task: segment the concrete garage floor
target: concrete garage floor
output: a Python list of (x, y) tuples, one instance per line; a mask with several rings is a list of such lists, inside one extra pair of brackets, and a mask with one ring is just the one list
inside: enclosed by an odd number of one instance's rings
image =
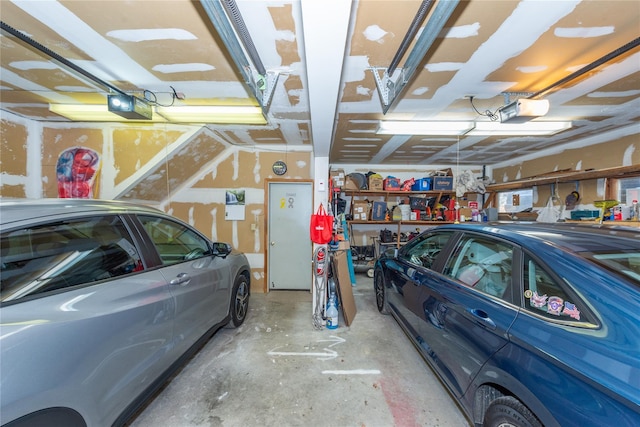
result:
[(277, 291), (251, 295), (249, 316), (241, 328), (220, 330), (131, 423), (130, 427), (243, 426), (355, 426), (362, 427), (391, 426), (469, 426), (462, 413), (398, 326), (393, 318), (378, 314), (375, 304), (372, 279), (357, 274), (357, 286), (352, 288), (358, 313), (351, 326), (347, 328), (340, 313), (340, 327), (335, 330), (315, 330), (311, 320), (312, 294), (306, 291)]

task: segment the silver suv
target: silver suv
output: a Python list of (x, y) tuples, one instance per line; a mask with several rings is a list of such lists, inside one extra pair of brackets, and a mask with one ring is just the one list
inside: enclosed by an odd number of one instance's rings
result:
[(250, 285), (250, 267), (245, 256), (225, 243), (214, 243), (192, 227), (156, 209), (122, 202), (60, 199), (46, 200), (2, 200), (0, 204), (0, 321), (0, 424), (8, 426), (63, 426), (67, 427), (123, 425), (154, 391), (192, 354), (223, 325), (241, 326), (247, 313)]

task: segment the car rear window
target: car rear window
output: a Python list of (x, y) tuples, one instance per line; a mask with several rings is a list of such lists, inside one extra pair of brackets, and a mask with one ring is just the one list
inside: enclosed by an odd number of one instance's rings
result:
[(555, 280), (552, 275), (548, 272), (537, 262), (529, 255), (525, 253), (523, 270), (525, 307), (528, 311), (544, 317), (551, 320), (557, 320), (572, 323), (594, 323), (590, 318), (585, 306), (579, 298)]
[(607, 251), (609, 252), (586, 253), (580, 254), (600, 265), (613, 273), (631, 278), (636, 285), (640, 287), (640, 251)]
[(28, 227), (6, 232), (0, 235), (1, 258), (0, 275), (0, 301), (7, 302), (42, 293), (116, 277), (143, 269), (141, 258), (122, 220), (117, 216), (100, 216)]

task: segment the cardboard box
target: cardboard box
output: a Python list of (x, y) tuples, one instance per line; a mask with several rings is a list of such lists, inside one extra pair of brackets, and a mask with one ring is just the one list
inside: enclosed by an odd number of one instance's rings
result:
[(416, 179), (414, 184), (412, 185), (411, 190), (414, 191), (430, 191), (432, 188), (432, 177), (425, 177), (427, 178), (422, 178)]
[(461, 207), (458, 211), (459, 219), (461, 222), (464, 221), (471, 221), (472, 219), (472, 211), (470, 208), (466, 207)]
[(352, 201), (352, 212), (353, 220), (366, 221), (369, 219), (369, 203), (365, 201)]
[(400, 190), (400, 178), (388, 177), (384, 179), (383, 184), (383, 189), (386, 190)]
[(368, 179), (368, 188), (369, 190), (378, 191), (382, 191), (383, 189), (383, 179), (381, 176), (377, 175), (370, 175)]
[(433, 190), (438, 191), (449, 191), (453, 190), (453, 176), (433, 176)]
[(333, 187), (336, 188), (342, 188), (345, 184), (345, 179), (346, 175), (343, 169), (333, 169), (331, 170), (330, 171), (330, 178), (332, 182)]
[(339, 251), (334, 253), (332, 260), (332, 266), (334, 274), (334, 278), (337, 279), (337, 292), (339, 299), (339, 305), (342, 310), (345, 323), (346, 326), (350, 326), (355, 318), (357, 311), (353, 294), (351, 279), (346, 251)]
[(371, 216), (371, 220), (376, 221), (384, 221), (385, 219), (387, 207), (387, 203), (383, 201), (374, 201), (372, 204)]
[(350, 248), (350, 242), (348, 241), (343, 241), (345, 240), (338, 242), (338, 250), (349, 250)]
[(345, 179), (345, 183), (343, 189), (350, 190), (358, 190), (360, 189), (357, 182), (352, 178), (348, 176), (346, 176)]

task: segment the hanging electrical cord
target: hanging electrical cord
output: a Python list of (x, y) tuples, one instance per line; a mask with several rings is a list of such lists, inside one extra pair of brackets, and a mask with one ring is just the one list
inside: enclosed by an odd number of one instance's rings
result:
[(477, 109), (473, 103), (474, 96), (469, 96), (470, 103), (475, 112), (479, 115), (489, 117), (489, 119), (493, 121), (497, 121), (499, 119), (499, 115), (497, 114), (498, 110), (497, 109), (494, 113), (490, 110), (485, 110), (485, 112), (481, 112)]
[(173, 86), (170, 86), (172, 92), (170, 93), (171, 97), (171, 103), (167, 104), (163, 104), (158, 102), (156, 93), (152, 91), (144, 89), (143, 93), (144, 99), (149, 103), (157, 106), (164, 107), (170, 107), (174, 105), (176, 99), (180, 99), (180, 100), (184, 99), (184, 95), (178, 94)]

